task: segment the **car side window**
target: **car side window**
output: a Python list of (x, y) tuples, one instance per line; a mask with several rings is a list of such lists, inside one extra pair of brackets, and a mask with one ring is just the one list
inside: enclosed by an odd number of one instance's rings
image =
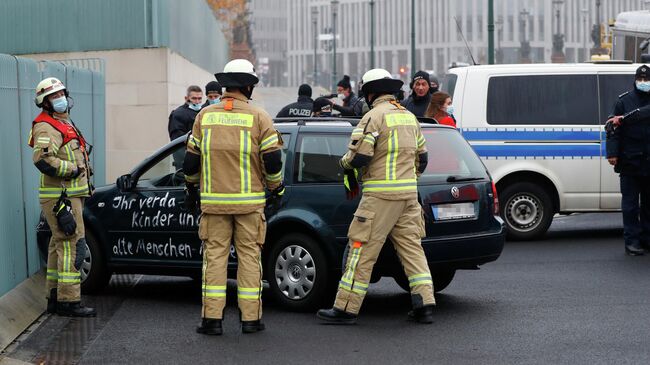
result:
[(634, 85), (634, 74), (601, 74), (599, 77), (600, 112), (600, 119), (603, 124), (610, 114), (613, 110), (615, 104), (618, 99), (618, 96), (633, 89)]
[(349, 140), (349, 135), (345, 134), (312, 134), (306, 133), (299, 136), (297, 147), (296, 165), (294, 169), (294, 180), (299, 183), (341, 183), (343, 180), (342, 170), (339, 164), (340, 158), (346, 153)]
[(184, 175), (182, 171), (182, 166), (186, 151), (185, 144), (179, 144), (177, 147), (161, 160), (149, 168), (145, 173), (140, 176), (138, 185), (151, 185), (157, 187), (175, 187), (184, 186)]
[(544, 125), (599, 125), (598, 109), (596, 107), (598, 100), (597, 79), (595, 75), (535, 75), (513, 76), (498, 76), (490, 78), (488, 85), (487, 108), (487, 122), (491, 125), (529, 125), (533, 124)]

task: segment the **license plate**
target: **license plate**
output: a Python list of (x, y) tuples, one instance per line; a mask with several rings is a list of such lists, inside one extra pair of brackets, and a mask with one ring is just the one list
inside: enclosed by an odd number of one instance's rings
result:
[(461, 203), (439, 204), (431, 206), (433, 215), (436, 221), (448, 220), (463, 219), (470, 219), (475, 217), (474, 204), (473, 202), (464, 202), (466, 203)]

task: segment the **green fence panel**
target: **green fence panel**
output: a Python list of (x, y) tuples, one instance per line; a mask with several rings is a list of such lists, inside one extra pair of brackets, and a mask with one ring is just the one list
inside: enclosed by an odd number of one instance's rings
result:
[(35, 227), (39, 219), (41, 211), (38, 198), (38, 184), (39, 174), (32, 161), (32, 150), (27, 144), (32, 122), (40, 110), (34, 102), (36, 84), (42, 79), (36, 62), (30, 59), (22, 58), (17, 58), (19, 108), (20, 128), (20, 146), (22, 162), (23, 192), (23, 198), (25, 213), (27, 257), (27, 274), (31, 275), (40, 269), (41, 263), (36, 241)]
[(17, 152), (21, 151), (21, 144), (19, 118), (19, 108), (17, 68), (17, 62), (14, 57), (6, 55), (0, 55), (0, 107), (3, 112), (2, 123), (3, 131), (0, 135), (0, 155), (6, 157), (0, 159), (0, 169), (3, 173), (3, 179), (0, 197), (0, 256), (0, 294), (9, 290), (19, 283), (26, 277), (27, 269), (25, 238), (26, 233), (24, 208), (22, 200), (23, 194), (23, 187), (21, 161), (21, 156), (16, 156)]
[[(103, 73), (93, 72), (92, 86), (93, 88), (93, 96), (92, 100), (93, 110), (92, 120), (94, 121), (94, 125), (92, 138), (93, 150), (91, 161), (95, 173), (94, 180), (96, 186), (106, 185), (106, 176), (106, 122), (105, 117), (106, 113), (105, 84), (105, 79)], [(90, 138), (90, 136), (87, 132), (85, 135)]]

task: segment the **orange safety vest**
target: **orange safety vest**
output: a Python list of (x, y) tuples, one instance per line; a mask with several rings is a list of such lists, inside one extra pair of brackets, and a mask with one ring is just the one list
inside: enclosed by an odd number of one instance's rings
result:
[[(72, 124), (65, 123), (58, 120), (54, 118), (46, 112), (42, 111), (35, 119), (32, 124), (32, 129), (35, 124), (43, 122), (47, 123), (61, 133), (63, 137), (63, 141), (61, 145), (62, 146), (75, 139), (79, 141), (80, 146), (81, 150), (85, 153), (86, 147), (86, 142), (82, 135), (78, 131)], [(34, 146), (33, 136), (31, 134), (28, 143), (30, 147)]]

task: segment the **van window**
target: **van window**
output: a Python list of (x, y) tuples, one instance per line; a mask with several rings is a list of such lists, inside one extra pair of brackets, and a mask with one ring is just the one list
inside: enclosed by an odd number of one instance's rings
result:
[(488, 86), (487, 109), (487, 124), (496, 125), (520, 124), (527, 125), (535, 124), (548, 125), (599, 125), (599, 117), (596, 75), (527, 75), (523, 76), (502, 76), (490, 78)]
[(453, 100), (456, 83), (458, 78), (457, 75), (453, 74), (445, 74), (441, 85), (440, 86), (440, 90), (448, 94), (452, 97), (452, 101)]
[(600, 119), (604, 124), (604, 122), (612, 112), (619, 95), (631, 90), (634, 86), (634, 74), (601, 74), (599, 77), (600, 105)]
[(342, 170), (339, 164), (340, 158), (346, 153), (350, 137), (346, 134), (314, 134), (304, 133), (299, 138), (297, 148), (297, 154), (294, 180), (299, 183), (343, 183), (343, 178)]

